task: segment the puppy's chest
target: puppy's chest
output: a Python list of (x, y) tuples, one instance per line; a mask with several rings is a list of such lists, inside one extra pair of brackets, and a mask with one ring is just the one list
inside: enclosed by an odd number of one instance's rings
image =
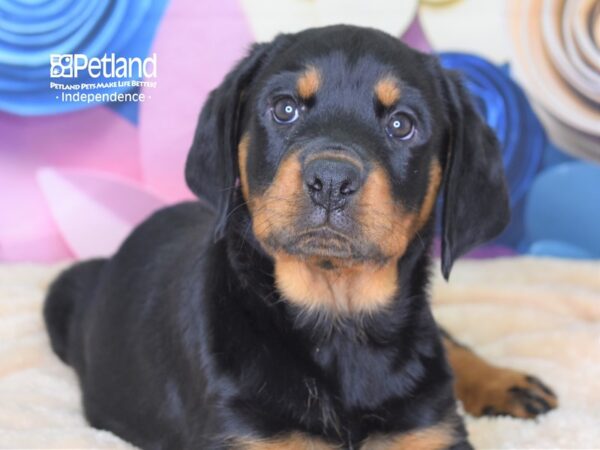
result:
[(270, 387), (283, 381), (271, 379), (256, 390), (257, 402), (266, 406), (263, 410), (266, 427), (278, 422), (282, 429), (272, 435), (277, 436), (291, 432), (295, 440), (301, 436), (322, 436), (323, 442), (338, 443), (338, 447), (316, 446), (310, 447), (294, 446), (288, 448), (347, 448), (366, 450), (385, 447), (366, 446), (361, 444), (393, 428), (399, 432), (411, 428), (408, 420), (398, 420), (410, 400), (407, 395), (412, 386), (409, 376), (394, 365), (394, 351), (374, 351), (344, 339), (334, 340), (325, 345), (316, 347), (311, 351), (315, 367), (309, 368), (299, 365), (286, 369), (283, 398), (273, 396)]
[[(372, 367), (372, 371), (353, 360), (337, 362), (339, 368), (351, 366), (356, 370), (346, 372), (335, 381), (333, 386), (327, 381), (305, 375), (302, 385), (289, 385), (290, 392), (305, 392), (299, 396), (292, 395), (271, 404), (270, 415), (265, 417), (271, 428), (270, 432), (262, 433), (260, 440), (240, 439), (234, 449), (247, 450), (301, 450), (305, 449), (322, 450), (443, 450), (453, 447), (458, 437), (453, 419), (440, 421), (424, 426), (417, 426), (411, 414), (410, 400), (404, 398), (400, 389), (394, 392), (394, 386), (398, 389), (397, 375), (385, 371), (378, 379), (376, 372), (377, 367)], [(295, 410), (293, 417), (288, 416), (286, 423), (281, 423), (285, 414), (280, 407), (285, 403), (287, 411)], [(273, 422), (282, 426), (277, 430), (272, 428)]]
[(331, 392), (339, 401), (336, 407), (344, 411), (363, 411), (369, 415), (380, 409), (383, 404), (389, 400), (402, 398), (406, 393), (410, 383), (405, 374), (399, 368), (400, 364), (397, 359), (397, 355), (395, 349), (374, 349), (353, 339), (343, 336), (334, 338), (326, 345), (319, 345), (315, 347), (312, 353), (315, 362), (324, 375), (323, 379), (329, 381), (323, 388)]

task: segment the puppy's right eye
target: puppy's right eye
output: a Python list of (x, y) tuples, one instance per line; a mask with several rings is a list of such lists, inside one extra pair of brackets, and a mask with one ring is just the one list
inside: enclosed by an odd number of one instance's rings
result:
[(299, 108), (295, 100), (291, 97), (281, 97), (275, 101), (272, 111), (273, 117), (276, 122), (282, 124), (289, 124), (294, 122), (298, 119), (299, 115)]
[(389, 136), (393, 138), (397, 138), (401, 140), (407, 140), (413, 137), (415, 130), (414, 123), (409, 115), (399, 112), (392, 115), (389, 120), (386, 129)]

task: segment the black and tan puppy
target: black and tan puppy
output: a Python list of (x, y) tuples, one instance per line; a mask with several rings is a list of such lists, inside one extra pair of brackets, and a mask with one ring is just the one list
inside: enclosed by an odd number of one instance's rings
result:
[[(113, 258), (80, 263), (62, 274), (50, 289), (44, 312), (54, 351), (78, 372), (87, 420), (145, 449), (373, 449), (470, 449), (456, 406), (454, 386), (469, 412), (533, 416), (554, 406), (554, 397), (536, 378), (492, 367), (439, 331), (429, 309), (427, 287), (437, 193), (443, 194), (442, 271), (447, 278), (455, 258), (503, 230), (509, 215), (501, 160), (494, 135), (480, 119), (456, 77), (443, 71), (434, 57), (415, 52), (384, 33), (367, 29), (339, 26), (280, 36), (271, 43), (255, 46), (209, 97), (201, 114), (185, 173), (190, 188), (208, 203), (185, 203), (160, 211), (137, 228)], [(445, 344), (457, 374), (455, 386), (444, 350)]]

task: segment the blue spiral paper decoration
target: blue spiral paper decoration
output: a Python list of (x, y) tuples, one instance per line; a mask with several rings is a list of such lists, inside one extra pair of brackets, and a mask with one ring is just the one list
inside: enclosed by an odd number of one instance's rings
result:
[[(113, 53), (119, 57), (146, 57), (158, 23), (169, 0), (0, 0), (0, 109), (16, 114), (30, 116), (64, 112), (94, 105), (80, 102), (61, 102), (56, 100), (57, 91), (50, 89), (50, 54), (83, 54), (89, 57), (101, 57), (106, 53)], [(94, 78), (80, 76), (76, 79), (61, 78), (59, 82), (67, 84), (101, 82), (108, 81), (102, 77)], [(114, 89), (115, 92), (123, 92), (132, 88), (123, 87)], [(88, 90), (90, 94), (100, 91)]]
[(539, 169), (548, 140), (542, 125), (534, 113), (523, 91), (508, 75), (506, 67), (499, 67), (482, 58), (469, 54), (448, 52), (439, 54), (443, 67), (462, 73), (465, 85), (472, 94), (481, 113), (489, 125), (496, 133), (500, 141), (507, 180), (509, 185), (511, 207), (517, 206), (524, 197)]

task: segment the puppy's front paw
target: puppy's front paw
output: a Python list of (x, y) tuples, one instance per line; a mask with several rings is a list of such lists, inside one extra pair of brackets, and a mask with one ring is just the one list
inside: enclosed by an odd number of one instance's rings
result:
[(476, 386), (471, 386), (472, 390), (465, 398), (464, 405), (466, 411), (475, 416), (494, 416), (503, 415), (521, 418), (534, 418), (557, 407), (558, 403), (557, 398), (553, 391), (537, 378), (527, 374), (512, 370), (491, 366), (487, 372), (486, 377), (482, 378)]
[(462, 403), (466, 412), (477, 417), (488, 415), (505, 415), (522, 418), (534, 418), (558, 406), (557, 396), (548, 387), (537, 378), (525, 373), (492, 365), (483, 359), (468, 348), (454, 340), (450, 335), (442, 330), (443, 341), (446, 349), (448, 358), (455, 375), (455, 388), (457, 397)]

